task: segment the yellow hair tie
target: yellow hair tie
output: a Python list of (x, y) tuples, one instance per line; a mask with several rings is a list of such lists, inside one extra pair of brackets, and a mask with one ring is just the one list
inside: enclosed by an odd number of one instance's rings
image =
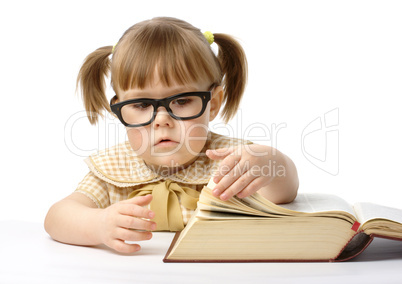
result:
[(210, 45), (214, 42), (214, 36), (212, 32), (208, 31), (207, 31), (203, 33), (204, 36)]
[(113, 54), (117, 45), (117, 43), (113, 46), (112, 50), (112, 54)]

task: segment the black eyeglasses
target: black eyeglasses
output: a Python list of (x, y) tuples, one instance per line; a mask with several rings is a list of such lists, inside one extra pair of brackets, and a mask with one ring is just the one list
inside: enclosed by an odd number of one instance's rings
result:
[(157, 109), (161, 106), (165, 107), (170, 116), (177, 120), (188, 120), (200, 117), (204, 112), (211, 97), (212, 90), (205, 92), (189, 92), (178, 94), (162, 99), (152, 99), (142, 98), (129, 100), (114, 104), (111, 103), (116, 99), (116, 96), (111, 99), (110, 104), (111, 109), (117, 116), (122, 123), (127, 127), (138, 127), (147, 125), (153, 122), (156, 116)]

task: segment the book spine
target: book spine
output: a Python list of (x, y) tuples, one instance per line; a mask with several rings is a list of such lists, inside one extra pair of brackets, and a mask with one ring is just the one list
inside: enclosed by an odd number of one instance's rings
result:
[(338, 256), (330, 261), (333, 262), (347, 261), (357, 256), (365, 250), (373, 240), (373, 236), (365, 234), (364, 231), (360, 231), (355, 234), (347, 243), (340, 252)]

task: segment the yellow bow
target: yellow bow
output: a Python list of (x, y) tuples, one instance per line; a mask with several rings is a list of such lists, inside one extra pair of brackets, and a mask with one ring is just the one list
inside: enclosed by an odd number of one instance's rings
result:
[(152, 194), (153, 198), (150, 204), (150, 208), (155, 214), (154, 222), (156, 222), (158, 231), (179, 231), (184, 228), (183, 219), (181, 211), (180, 203), (188, 209), (196, 209), (198, 199), (200, 193), (192, 188), (186, 187), (182, 187), (170, 180), (167, 180), (163, 182), (153, 183), (136, 190), (129, 194), (128, 198), (132, 198), (136, 196), (143, 196), (148, 194)]

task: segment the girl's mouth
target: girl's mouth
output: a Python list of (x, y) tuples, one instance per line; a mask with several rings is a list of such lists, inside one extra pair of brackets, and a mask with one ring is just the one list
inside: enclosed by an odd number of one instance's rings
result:
[(168, 138), (164, 138), (159, 140), (158, 141), (155, 145), (155, 146), (162, 147), (167, 147), (176, 146), (177, 144), (177, 142), (172, 140)]

